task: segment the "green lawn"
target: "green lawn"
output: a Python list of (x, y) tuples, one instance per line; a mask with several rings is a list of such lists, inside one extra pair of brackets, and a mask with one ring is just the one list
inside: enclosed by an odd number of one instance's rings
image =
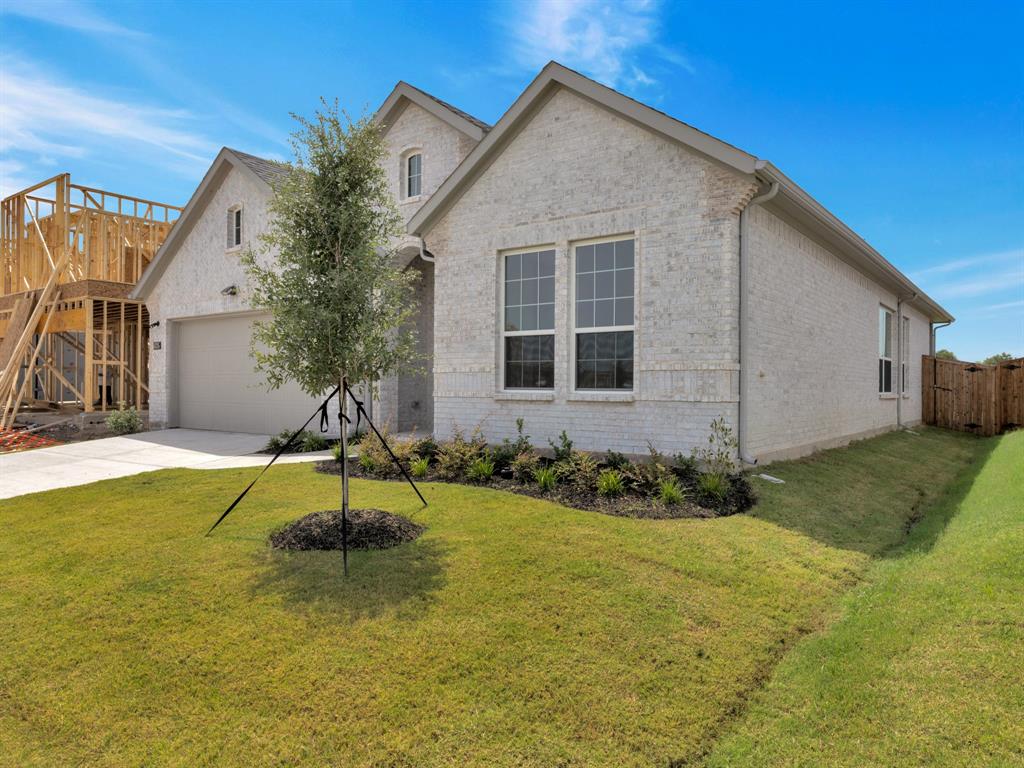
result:
[(841, 619), (826, 632), (799, 644), (782, 663), (734, 731), (724, 738), (706, 763), (711, 766), (820, 766), (826, 753), (829, 766), (1024, 766), (1024, 430), (1003, 436), (978, 476), (964, 474), (941, 504), (926, 517), (900, 549), (871, 567), (865, 584), (843, 600)]
[[(808, 460), (772, 466), (785, 485), (757, 484), (763, 500), (754, 513), (716, 520), (647, 521), (610, 517), (489, 490), (445, 485), (425, 486), (431, 507), (420, 510), (410, 489), (395, 483), (356, 481), (352, 503), (401, 512), (429, 527), (419, 541), (390, 551), (354, 554), (349, 580), (341, 578), (339, 553), (273, 553), (265, 543), (270, 530), (309, 511), (336, 506), (337, 481), (302, 465), (276, 466), (210, 539), (201, 535), (254, 470), (167, 471), (4, 501), (0, 518), (0, 765), (367, 766), (662, 766), (700, 759), (735, 721), (790, 647), (834, 618), (844, 595), (921, 515), (931, 531), (945, 515), (995, 442), (930, 429), (921, 435), (891, 434)], [(989, 617), (948, 632), (949, 644), (971, 633), (1019, 634), (1020, 627)], [(1018, 565), (1004, 564), (990, 579), (1009, 581)]]

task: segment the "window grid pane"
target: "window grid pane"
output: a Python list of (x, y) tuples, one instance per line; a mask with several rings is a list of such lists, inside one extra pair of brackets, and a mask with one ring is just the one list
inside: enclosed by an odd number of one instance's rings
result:
[(629, 390), (633, 389), (633, 331), (628, 331), (596, 333), (578, 333), (576, 355), (576, 389), (608, 389)]
[(422, 157), (419, 153), (408, 157), (407, 168), (407, 197), (414, 197), (420, 195), (421, 191), (422, 167)]
[(630, 326), (634, 325), (634, 241), (631, 239), (576, 247), (575, 306), (576, 328), (592, 328)]
[(505, 389), (521, 388), (540, 389), (554, 388), (554, 335), (509, 336), (505, 338)]
[[(517, 333), (554, 330), (555, 293), (554, 288), (555, 262), (553, 249), (506, 255), (504, 261), (504, 330), (508, 333)], [(552, 389), (554, 384), (554, 335), (549, 333), (531, 333), (527, 335), (505, 336), (504, 387), (508, 389)]]

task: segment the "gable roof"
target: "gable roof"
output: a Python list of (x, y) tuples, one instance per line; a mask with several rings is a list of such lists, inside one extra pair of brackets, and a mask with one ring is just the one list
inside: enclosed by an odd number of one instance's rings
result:
[(427, 111), (479, 143), (490, 130), (491, 126), (446, 102), (439, 99), (401, 80), (374, 115), (374, 121), (383, 126), (385, 133), (409, 103), (413, 103)]
[(269, 198), (274, 181), (288, 173), (286, 165), (225, 147), (219, 152), (167, 237), (130, 294), (131, 298), (144, 299), (150, 294), (183, 242), (192, 230), (230, 170), (237, 169), (256, 182), (258, 187), (264, 190)]
[(953, 316), (928, 296), (864, 240), (772, 164), (582, 75), (552, 60), (542, 70), (494, 126), (407, 223), (407, 233), (421, 236), (452, 207), (556, 91), (564, 88), (658, 135), (675, 142), (736, 173), (767, 185), (778, 184), (778, 194), (764, 206), (795, 223), (801, 230), (821, 241), (843, 259), (922, 310), (934, 321), (952, 322)]

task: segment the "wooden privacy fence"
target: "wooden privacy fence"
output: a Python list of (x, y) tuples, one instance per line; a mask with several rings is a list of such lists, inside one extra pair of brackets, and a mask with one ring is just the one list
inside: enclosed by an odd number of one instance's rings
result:
[(993, 365), (987, 365), (939, 359), (925, 355), (922, 360), (923, 420), (926, 424), (989, 436), (999, 434), (1007, 429), (1024, 426), (1024, 358)]

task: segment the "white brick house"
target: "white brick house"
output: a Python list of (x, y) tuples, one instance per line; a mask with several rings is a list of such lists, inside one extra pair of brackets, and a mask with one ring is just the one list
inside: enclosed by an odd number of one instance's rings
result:
[[(933, 324), (953, 321), (950, 315), (774, 166), (551, 62), (492, 128), (406, 84), (399, 84), (377, 114), (388, 144), (387, 170), (407, 225), (402, 260), (421, 274), (419, 332), (428, 373), (383, 381), (376, 414), (394, 428), (446, 435), (479, 424), (492, 441), (512, 434), (519, 416), (538, 445), (565, 429), (580, 448), (644, 453), (649, 442), (664, 452), (687, 451), (705, 440), (711, 420), (721, 415), (739, 433), (743, 457), (764, 462), (920, 421), (920, 355), (928, 353)], [(158, 294), (155, 319), (182, 285), (159, 287), (170, 278), (146, 276), (138, 295)], [(174, 382), (162, 386), (171, 399), (154, 396), (151, 418), (175, 426)], [(170, 374), (154, 352), (151, 381)], [(227, 198), (212, 205), (222, 223)]]

